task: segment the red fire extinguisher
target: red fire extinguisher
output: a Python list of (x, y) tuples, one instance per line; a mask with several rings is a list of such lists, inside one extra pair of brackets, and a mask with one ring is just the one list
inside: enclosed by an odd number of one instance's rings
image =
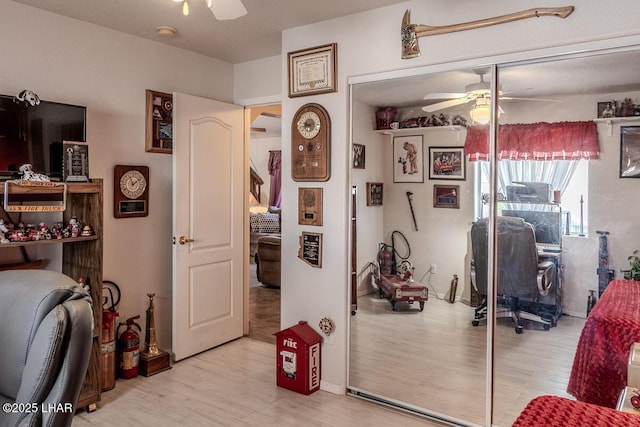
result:
[(117, 358), (116, 343), (116, 332), (117, 324), (116, 319), (119, 315), (116, 308), (119, 303), (121, 294), (118, 285), (111, 281), (104, 280), (102, 292), (103, 300), (102, 325), (101, 342), (101, 356), (102, 360), (101, 367), (102, 372), (101, 377), (101, 384), (103, 392), (111, 390), (115, 387), (117, 368), (116, 362)]
[(377, 261), (380, 267), (380, 273), (386, 275), (392, 274), (393, 268), (393, 255), (388, 245), (381, 243), (379, 251), (377, 255)]
[(126, 324), (127, 328), (120, 336), (119, 341), (119, 374), (120, 378), (128, 379), (136, 377), (138, 374), (139, 356), (139, 348), (140, 340), (139, 335), (133, 328), (134, 325), (141, 333), (141, 327), (134, 321), (141, 317), (137, 315), (126, 320), (126, 323), (121, 323), (118, 329)]

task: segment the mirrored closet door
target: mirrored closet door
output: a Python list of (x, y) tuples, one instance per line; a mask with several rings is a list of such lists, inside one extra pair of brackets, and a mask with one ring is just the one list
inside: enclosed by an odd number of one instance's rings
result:
[[(510, 426), (529, 401), (542, 394), (574, 398), (568, 390), (578, 343), (585, 323), (588, 295), (599, 295), (599, 230), (608, 232), (608, 264), (618, 279), (640, 237), (633, 207), (640, 198), (629, 164), (637, 160), (622, 147), (621, 134), (640, 125), (640, 79), (634, 73), (640, 62), (638, 50), (619, 51), (496, 66), (494, 88), (492, 67), (475, 67), (396, 79), (352, 84), (352, 148), (364, 151), (366, 168), (353, 166), (351, 182), (357, 189), (357, 300), (351, 322), (349, 369), (349, 388), (352, 393), (464, 425)], [(427, 290), (428, 301), (408, 303), (402, 292)], [(490, 138), (491, 96), (496, 97), (496, 139)], [(547, 265), (542, 287), (538, 285), (538, 264)], [(490, 294), (487, 320), (483, 306), (486, 294)], [(408, 277), (415, 289), (405, 288)], [(392, 260), (391, 273), (384, 263)]]

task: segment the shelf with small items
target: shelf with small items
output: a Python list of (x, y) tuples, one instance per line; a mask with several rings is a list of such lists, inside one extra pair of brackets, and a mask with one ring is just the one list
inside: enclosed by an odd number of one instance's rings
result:
[(5, 242), (7, 243), (0, 242), (0, 247), (19, 247), (36, 246), (46, 244), (74, 243), (78, 242), (96, 240), (100, 238), (95, 235), (91, 235), (93, 236), (75, 237), (65, 238), (61, 239), (35, 240), (30, 241), (10, 242)]
[(460, 135), (461, 131), (466, 130), (466, 126), (454, 125), (450, 125), (446, 126), (441, 126), (419, 127), (402, 128), (394, 129), (377, 129), (373, 131), (376, 133), (388, 135), (405, 135), (418, 132), (448, 131), (456, 132), (458, 143), (460, 140)]
[(608, 127), (608, 136), (613, 136), (613, 124), (617, 123), (640, 122), (640, 116), (626, 116), (622, 117), (615, 117), (601, 118), (593, 119), (594, 122), (598, 124), (606, 124)]

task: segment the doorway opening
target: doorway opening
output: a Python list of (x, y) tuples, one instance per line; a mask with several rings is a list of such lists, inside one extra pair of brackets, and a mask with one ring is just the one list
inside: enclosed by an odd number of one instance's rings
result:
[(281, 216), (280, 191), (280, 155), (282, 143), (281, 138), (281, 105), (254, 106), (250, 109), (251, 133), (249, 144), (249, 214), (250, 218), (249, 255), (248, 273), (249, 281), (249, 330), (248, 337), (265, 342), (275, 344), (274, 333), (280, 330), (280, 233)]

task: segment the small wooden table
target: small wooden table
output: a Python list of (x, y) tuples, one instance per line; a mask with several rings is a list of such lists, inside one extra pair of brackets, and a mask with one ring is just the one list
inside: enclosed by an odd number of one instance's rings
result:
[(387, 298), (391, 304), (393, 311), (397, 311), (396, 302), (400, 301), (410, 303), (419, 302), (420, 311), (423, 311), (425, 302), (428, 300), (428, 289), (422, 284), (415, 281), (409, 282), (395, 275), (380, 275), (376, 280), (379, 290), (379, 294), (381, 298)]

